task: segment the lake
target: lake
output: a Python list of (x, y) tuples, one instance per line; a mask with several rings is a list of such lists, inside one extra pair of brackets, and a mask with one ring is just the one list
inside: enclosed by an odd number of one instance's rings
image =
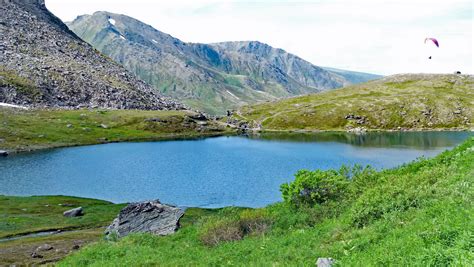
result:
[(454, 147), (474, 133), (468, 132), (396, 132), (392, 133), (370, 133), (363, 135), (342, 133), (292, 134), (265, 134), (250, 137), (236, 136), (229, 136), (192, 140), (109, 144), (55, 149), (14, 155), (0, 159), (0, 195), (68, 195), (95, 198), (118, 202), (128, 202), (155, 199), (159, 199), (164, 203), (190, 207), (211, 207), (236, 206), (261, 207), (281, 200), (279, 186), (283, 183), (293, 180), (293, 174), (300, 169), (320, 169), (339, 168), (342, 164), (351, 165), (357, 164), (374, 166), (378, 169), (391, 168), (416, 159), (422, 156), (432, 157), (447, 149)]

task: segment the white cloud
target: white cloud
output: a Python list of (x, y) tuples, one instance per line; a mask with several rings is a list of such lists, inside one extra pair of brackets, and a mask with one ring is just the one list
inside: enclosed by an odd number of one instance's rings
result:
[[(473, 35), (472, 4), (470, 0), (452, 0), (448, 1), (430, 0), (415, 0), (383, 1), (373, 0), (345, 1), (341, 0), (287, 1), (276, 0), (248, 1), (179, 0), (171, 1), (131, 0), (46, 0), (47, 7), (64, 21), (73, 20), (77, 15), (88, 14), (101, 10), (129, 15), (147, 23), (162, 31), (188, 42), (211, 42), (245, 40), (259, 40), (297, 55), (317, 65), (350, 69), (385, 74), (409, 72), (452, 72), (456, 70), (472, 73), (473, 67)], [(440, 49), (433, 49), (423, 43), (424, 38), (430, 36), (437, 37), (440, 42)], [(427, 59), (429, 55), (433, 56), (432, 60)]]

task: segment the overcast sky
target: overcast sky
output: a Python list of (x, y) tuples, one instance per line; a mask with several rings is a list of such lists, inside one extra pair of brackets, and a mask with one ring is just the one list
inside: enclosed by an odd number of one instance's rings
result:
[[(226, 41), (257, 40), (293, 53), (317, 65), (388, 75), (398, 73), (421, 72), (451, 73), (457, 70), (467, 73), (473, 73), (473, 0), (400, 0), (396, 1), (366, 0), (313, 0), (299, 1), (267, 0), (254, 1), (182, 0), (165, 1), (149, 0), (46, 0), (46, 5), (53, 13), (64, 21), (70, 21), (79, 15), (92, 13), (96, 11), (106, 11), (128, 15), (151, 25), (157, 29), (187, 42), (200, 42), (204, 43)], [(424, 44), (425, 37), (434, 37), (439, 40), (440, 48), (436, 48), (432, 43)]]

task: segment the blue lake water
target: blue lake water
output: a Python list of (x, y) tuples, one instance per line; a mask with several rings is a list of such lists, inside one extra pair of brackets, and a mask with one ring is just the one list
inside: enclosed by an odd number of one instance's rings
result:
[(422, 156), (431, 157), (462, 142), (473, 134), (468, 132), (426, 132), (420, 133), (411, 132), (407, 133), (371, 133), (364, 135), (341, 133), (293, 134), (262, 135), (258, 137), (219, 137), (194, 140), (135, 143), (122, 143), (55, 149), (0, 158), (0, 195), (67, 195), (96, 198), (118, 202), (128, 202), (153, 199), (159, 199), (165, 203), (191, 207), (208, 207), (237, 206), (260, 207), (281, 200), (279, 189), (281, 184), (292, 180), (295, 172), (300, 169), (319, 169), (338, 168), (343, 164), (349, 165), (358, 164), (365, 165), (369, 164), (377, 168), (391, 168), (410, 161)]

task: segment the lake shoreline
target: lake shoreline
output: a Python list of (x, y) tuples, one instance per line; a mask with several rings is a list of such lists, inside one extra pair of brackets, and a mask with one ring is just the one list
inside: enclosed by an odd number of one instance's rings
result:
[(28, 149), (21, 149), (5, 150), (11, 155), (22, 154), (34, 152), (45, 151), (53, 149), (64, 148), (80, 147), (85, 146), (102, 145), (118, 143), (134, 143), (151, 142), (172, 141), (176, 141), (197, 140), (207, 138), (219, 137), (224, 136), (234, 136), (237, 134), (231, 133), (222, 134), (220, 133), (210, 133), (206, 134), (194, 134), (196, 135), (189, 134), (166, 136), (155, 137), (147, 138), (131, 138), (122, 140), (118, 140), (95, 142), (88, 143), (66, 144), (54, 144), (36, 147), (31, 147)]
[(460, 128), (416, 128), (412, 129), (393, 130), (387, 129), (368, 129), (364, 132), (360, 133), (347, 131), (342, 129), (324, 130), (278, 130), (270, 129), (250, 131), (243, 133), (239, 133), (235, 131), (227, 131), (223, 133), (214, 133), (178, 134), (167, 136), (162, 136), (146, 138), (135, 138), (131, 137), (123, 140), (102, 140), (97, 142), (69, 144), (58, 144), (54, 143), (47, 145), (43, 145), (35, 147), (33, 146), (26, 149), (20, 149), (4, 150), (12, 155), (19, 154), (42, 151), (53, 149), (86, 146), (117, 143), (138, 142), (150, 142), (173, 141), (179, 141), (196, 140), (208, 138), (227, 136), (250, 136), (262, 134), (305, 134), (328, 133), (345, 133), (349, 134), (362, 135), (370, 133), (388, 133), (423, 132), (474, 132), (474, 129)]

